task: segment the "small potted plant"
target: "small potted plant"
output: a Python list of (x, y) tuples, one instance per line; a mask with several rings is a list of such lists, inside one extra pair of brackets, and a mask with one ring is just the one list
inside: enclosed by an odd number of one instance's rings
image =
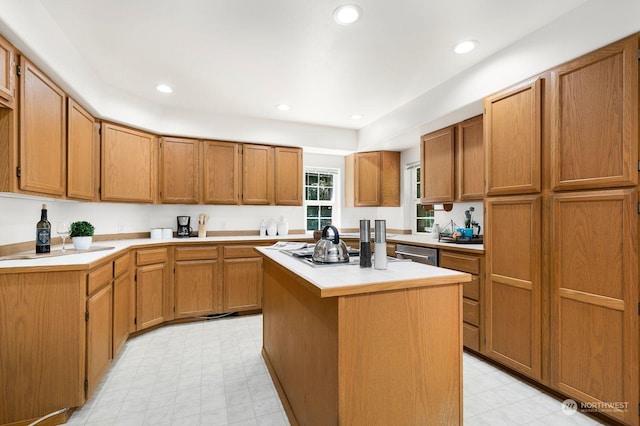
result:
[(88, 250), (91, 244), (94, 233), (94, 226), (86, 221), (75, 221), (70, 226), (70, 236), (72, 239), (74, 246), (75, 250)]

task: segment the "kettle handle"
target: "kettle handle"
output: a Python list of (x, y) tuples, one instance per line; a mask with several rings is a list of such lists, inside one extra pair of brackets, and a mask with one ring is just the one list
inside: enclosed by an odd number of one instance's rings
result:
[(321, 238), (323, 239), (327, 239), (327, 230), (332, 228), (334, 235), (332, 242), (335, 244), (339, 244), (340, 240), (338, 231), (336, 227), (332, 225), (328, 225), (323, 228)]

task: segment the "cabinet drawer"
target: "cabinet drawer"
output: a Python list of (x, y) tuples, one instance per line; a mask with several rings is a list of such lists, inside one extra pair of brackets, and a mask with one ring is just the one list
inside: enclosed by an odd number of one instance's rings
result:
[(114, 261), (114, 275), (113, 273), (114, 278), (117, 278), (124, 274), (128, 272), (130, 264), (130, 259), (128, 254), (122, 256), (118, 258)]
[(166, 262), (168, 259), (168, 252), (167, 248), (158, 248), (154, 249), (146, 249), (137, 251), (137, 260), (136, 258), (137, 265), (142, 265), (158, 263)]
[(479, 303), (475, 301), (469, 299), (463, 298), (463, 321), (474, 325), (479, 327), (480, 314)]
[(113, 274), (112, 263), (110, 262), (92, 271), (88, 274), (87, 289), (87, 296), (92, 294), (99, 289), (110, 283), (112, 279)]
[(479, 328), (465, 323), (463, 323), (463, 345), (466, 347), (479, 352), (480, 350), (480, 335)]
[(218, 247), (212, 246), (207, 246), (205, 247), (179, 247), (175, 249), (175, 260), (205, 260), (216, 259), (218, 256)]
[(442, 267), (475, 274), (480, 274), (480, 259), (476, 256), (457, 253), (453, 253), (445, 251), (440, 251), (440, 259), (439, 266)]
[(224, 259), (233, 258), (258, 257), (262, 255), (254, 249), (255, 245), (240, 245), (236, 246), (224, 246)]
[(465, 298), (472, 299), (479, 302), (480, 296), (480, 292), (479, 275), (471, 275), (471, 281), (463, 283), (463, 295)]

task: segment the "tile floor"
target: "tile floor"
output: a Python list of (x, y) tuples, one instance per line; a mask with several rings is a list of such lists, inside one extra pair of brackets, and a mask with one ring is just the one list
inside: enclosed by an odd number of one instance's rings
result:
[[(88, 402), (74, 413), (67, 425), (186, 425), (289, 425), (261, 356), (262, 326), (262, 315), (254, 315), (163, 327), (140, 336), (129, 339)], [(594, 425), (599, 423), (579, 413), (568, 416), (562, 412), (560, 402), (471, 355), (464, 354), (464, 425)]]

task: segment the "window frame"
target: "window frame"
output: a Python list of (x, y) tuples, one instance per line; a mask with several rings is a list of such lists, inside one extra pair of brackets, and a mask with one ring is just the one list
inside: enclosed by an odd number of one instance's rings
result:
[[(303, 195), (303, 202), (304, 222), (305, 232), (309, 234), (314, 232), (314, 230), (307, 229), (307, 222), (310, 218), (307, 216), (308, 206), (318, 206), (319, 210), (317, 218), (319, 222), (318, 221), (319, 230), (323, 229), (320, 225), (322, 218), (320, 215), (320, 209), (326, 206), (330, 206), (332, 211), (331, 224), (337, 227), (340, 227), (340, 202), (341, 198), (340, 187), (341, 189), (340, 182), (341, 178), (340, 169), (334, 168), (305, 167), (304, 170)], [(317, 174), (319, 179), (319, 175), (332, 175), (332, 200), (307, 200), (307, 188), (311, 186), (307, 184), (307, 174)]]

